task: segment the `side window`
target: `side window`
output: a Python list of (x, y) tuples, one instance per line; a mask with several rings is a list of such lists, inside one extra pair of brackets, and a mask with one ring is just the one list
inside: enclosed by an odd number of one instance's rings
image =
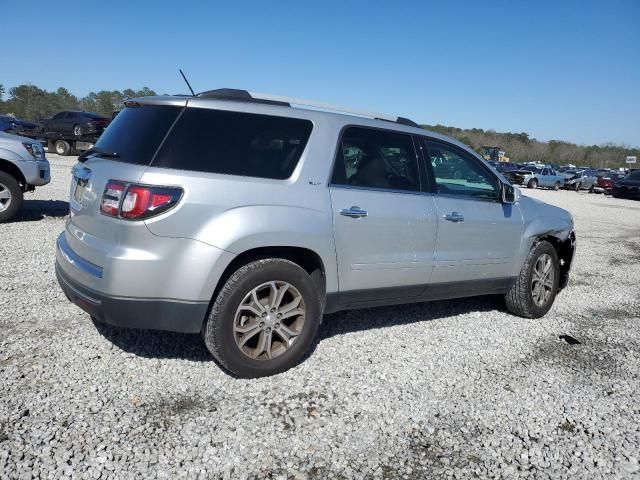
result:
[(480, 163), (464, 152), (454, 147), (436, 142), (427, 141), (427, 148), (437, 187), (438, 194), (464, 196), (482, 199), (499, 199), (497, 180), (489, 172), (481, 167)]
[(60, 112), (55, 115), (54, 115), (53, 119), (60, 119), (65, 118), (66, 114), (66, 112)]
[(540, 174), (544, 176), (549, 175), (549, 170), (548, 168), (544, 168)]
[(337, 184), (396, 190), (419, 191), (420, 186), (416, 153), (411, 136), (407, 134), (357, 127), (349, 127), (343, 132), (333, 172), (332, 183)]
[(194, 171), (285, 180), (291, 176), (303, 153), (312, 131), (312, 122), (302, 119), (197, 108), (187, 108), (172, 129), (153, 161), (153, 166)]

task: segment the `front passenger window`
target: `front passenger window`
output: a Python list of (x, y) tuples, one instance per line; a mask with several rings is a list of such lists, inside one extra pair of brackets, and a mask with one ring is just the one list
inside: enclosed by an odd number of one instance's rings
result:
[(427, 148), (439, 194), (463, 196), (494, 200), (499, 198), (497, 179), (481, 166), (479, 162), (458, 148), (437, 142), (427, 141)]
[(420, 186), (416, 154), (411, 136), (394, 132), (357, 127), (349, 127), (343, 133), (337, 156), (332, 179), (332, 184), (337, 185), (395, 190), (420, 191)]

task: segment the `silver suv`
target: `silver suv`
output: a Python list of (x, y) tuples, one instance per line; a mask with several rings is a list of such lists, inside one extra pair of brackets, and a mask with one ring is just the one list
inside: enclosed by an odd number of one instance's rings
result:
[(361, 112), (338, 113), (336, 107), (224, 88), (195, 96), (151, 97), (130, 100), (92, 149), (84, 154), (74, 168), (70, 194), (70, 215), (57, 242), (56, 272), (66, 296), (97, 320), (119, 326), (201, 333), (208, 348), (220, 365), (239, 377), (257, 377), (284, 371), (299, 362), (312, 346), (324, 313), (356, 308), (491, 294), (504, 295), (508, 311), (533, 319), (547, 314), (559, 290), (566, 286), (575, 247), (572, 216), (563, 210), (523, 196), (474, 152), (454, 139), (421, 129), (410, 120)]

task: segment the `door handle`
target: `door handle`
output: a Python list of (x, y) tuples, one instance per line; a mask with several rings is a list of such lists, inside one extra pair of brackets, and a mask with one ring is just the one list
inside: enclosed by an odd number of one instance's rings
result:
[(365, 210), (364, 210), (357, 206), (353, 206), (348, 209), (341, 209), (339, 213), (344, 216), (346, 216), (352, 218), (358, 218), (367, 217), (369, 213)]
[(452, 212), (452, 213), (444, 215), (445, 220), (447, 220), (456, 223), (465, 221), (464, 220), (464, 216), (458, 212)]

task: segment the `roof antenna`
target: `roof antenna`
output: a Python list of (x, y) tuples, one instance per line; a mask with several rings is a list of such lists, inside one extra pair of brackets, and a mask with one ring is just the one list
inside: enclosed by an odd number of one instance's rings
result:
[(183, 69), (179, 69), (179, 71), (182, 76), (188, 87), (191, 92), (192, 96), (194, 96), (195, 98), (196, 95), (190, 84), (182, 70)]

